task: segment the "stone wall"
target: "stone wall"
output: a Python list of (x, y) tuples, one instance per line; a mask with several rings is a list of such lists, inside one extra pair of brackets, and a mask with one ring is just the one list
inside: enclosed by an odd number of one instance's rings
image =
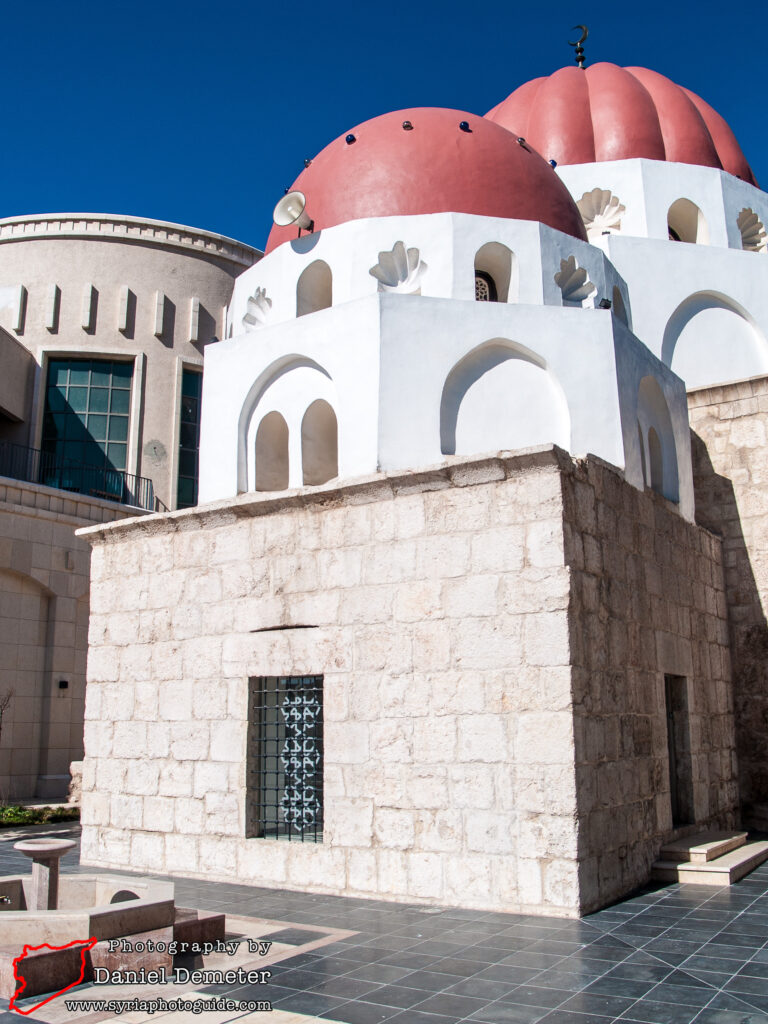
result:
[(0, 799), (64, 798), (67, 792), (70, 760), (82, 756), (83, 720), (88, 621), (88, 583), (90, 544), (74, 535), (77, 528), (132, 515), (124, 506), (30, 483), (0, 477), (0, 699), (12, 690), (14, 695), (3, 717), (0, 741)]
[(626, 485), (616, 470), (593, 457), (564, 477), (566, 554), (572, 570), (571, 623), (576, 769), (583, 907), (592, 908), (620, 895), (647, 878), (664, 839), (673, 834), (664, 675), (685, 677), (688, 692), (694, 820), (699, 826), (734, 827), (738, 802), (724, 577), (719, 539), (703, 529), (692, 527), (680, 518), (673, 505), (649, 489), (644, 493)]
[(768, 804), (768, 627), (765, 608), (768, 591), (768, 469), (765, 456), (768, 413), (768, 377), (689, 392), (690, 419), (693, 435), (694, 474), (697, 520), (722, 535), (733, 658), (734, 694), (740, 783), (747, 823), (755, 812), (755, 805)]
[[(250, 880), (255, 884), (469, 906), (573, 915), (646, 878), (648, 853), (667, 828), (662, 781), (650, 768), (662, 760), (659, 737), (658, 632), (677, 628), (688, 638), (702, 626), (678, 584), (656, 622), (658, 600), (646, 600), (643, 640), (651, 646), (635, 667), (647, 677), (641, 688), (621, 661), (630, 610), (611, 603), (611, 588), (628, 586), (618, 544), (633, 536), (631, 555), (678, 574), (718, 575), (717, 543), (654, 498), (632, 490), (614, 471), (577, 469), (565, 453), (548, 447), (509, 457), (451, 460), (445, 467), (270, 497), (247, 495), (227, 503), (86, 531), (94, 546), (83, 795), (83, 860), (92, 865)], [(253, 676), (324, 674), (325, 816), (323, 844), (246, 839), (247, 693)], [(691, 670), (702, 672), (702, 704), (727, 717), (728, 696), (720, 665), (712, 678), (696, 653)], [(652, 722), (652, 753), (642, 736), (595, 746), (596, 737), (634, 727), (634, 715)], [(642, 528), (657, 515), (668, 539), (651, 556)], [(718, 807), (700, 806), (708, 820), (724, 809), (726, 788), (712, 779)], [(627, 870), (613, 871), (614, 848), (631, 847)], [(611, 686), (586, 677), (611, 664)], [(692, 553), (680, 568), (670, 537)], [(628, 522), (620, 527), (614, 496), (628, 509)], [(590, 714), (606, 722), (596, 732), (584, 727)], [(644, 799), (657, 810), (654, 816), (635, 813)], [(611, 835), (610, 806), (617, 811), (616, 842)], [(644, 774), (634, 787), (627, 780), (634, 770)], [(604, 630), (609, 608), (617, 621)]]

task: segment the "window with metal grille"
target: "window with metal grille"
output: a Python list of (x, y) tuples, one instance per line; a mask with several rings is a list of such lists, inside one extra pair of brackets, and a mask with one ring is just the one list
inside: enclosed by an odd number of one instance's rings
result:
[(323, 676), (319, 676), (257, 677), (251, 679), (249, 687), (248, 775), (247, 786), (246, 833), (248, 837), (272, 838), (303, 842), (323, 842)]
[(476, 301), (480, 301), (497, 302), (497, 292), (494, 280), (486, 271), (475, 270), (475, 297)]

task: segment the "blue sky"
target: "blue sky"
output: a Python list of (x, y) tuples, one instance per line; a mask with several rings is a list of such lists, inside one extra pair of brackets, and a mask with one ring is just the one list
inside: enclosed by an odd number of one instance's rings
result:
[(401, 0), (332, 0), (323, 4), (229, 0), (143, 1), (27, 0), (5, 8), (2, 21), (5, 118), (0, 216), (57, 211), (129, 213), (204, 227), (264, 247), (274, 203), (301, 172), (303, 160), (361, 121), (385, 111), (420, 105), (445, 106), (483, 114), (521, 83), (573, 62), (570, 27), (578, 21), (590, 25), (587, 60), (651, 67), (701, 95), (729, 121), (760, 183), (768, 185), (768, 83), (760, 68), (768, 19), (766, 3), (648, 2), (634, 5), (576, 0), (529, 4), (446, 0), (405, 3)]

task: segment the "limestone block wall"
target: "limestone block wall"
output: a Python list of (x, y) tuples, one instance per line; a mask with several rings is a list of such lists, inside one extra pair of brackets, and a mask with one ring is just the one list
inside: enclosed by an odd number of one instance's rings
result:
[[(257, 884), (405, 900), (572, 915), (646, 879), (649, 852), (670, 827), (664, 815), (659, 671), (672, 671), (658, 652), (665, 631), (687, 638), (706, 699), (696, 707), (727, 716), (729, 705), (723, 667), (702, 664), (701, 622), (677, 583), (661, 613), (649, 593), (634, 635), (630, 607), (618, 604), (631, 558), (654, 573), (707, 575), (707, 596), (719, 569), (716, 541), (657, 500), (628, 486), (614, 470), (605, 488), (558, 449), (550, 447), (496, 458), (455, 459), (437, 468), (264, 497), (250, 494), (216, 505), (84, 531), (94, 547), (83, 780), (83, 861), (93, 865), (241, 879)], [(325, 821), (321, 844), (246, 838), (248, 679), (262, 675), (324, 675)], [(656, 550), (643, 531), (657, 514), (665, 534), (692, 551), (682, 569), (670, 541)], [(714, 810), (702, 796), (699, 809), (708, 821), (725, 811), (725, 795)], [(624, 662), (628, 634), (646, 653)], [(631, 851), (625, 869), (612, 869), (623, 845)], [(701, 795), (722, 789), (714, 777), (697, 786)], [(732, 781), (730, 760), (719, 768)], [(615, 500), (628, 512), (622, 525)], [(601, 724), (584, 728), (590, 714)]]
[(0, 737), (0, 800), (39, 797), (61, 799), (66, 796), (70, 761), (82, 755), (83, 719), (88, 621), (88, 577), (91, 545), (74, 535), (77, 528), (130, 515), (122, 505), (0, 477), (0, 700), (12, 690), (14, 695), (3, 715)]
[(768, 598), (768, 466), (765, 459), (768, 417), (768, 377), (691, 391), (689, 398), (697, 519), (722, 535), (733, 658), (734, 690), (740, 785), (748, 821), (755, 805), (768, 803), (768, 624), (765, 617)]
[(737, 823), (738, 793), (723, 562), (719, 537), (682, 521), (671, 504), (650, 489), (643, 493), (625, 484), (617, 470), (592, 457), (563, 477), (566, 558), (572, 572), (571, 637), (576, 774), (583, 908), (591, 909), (623, 894), (647, 878), (664, 839), (673, 834), (665, 686), (665, 676), (683, 677), (687, 691), (691, 755), (693, 821), (699, 826), (732, 827)]

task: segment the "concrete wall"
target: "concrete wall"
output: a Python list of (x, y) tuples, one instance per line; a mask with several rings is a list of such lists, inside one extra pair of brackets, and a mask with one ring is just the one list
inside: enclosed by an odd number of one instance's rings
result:
[(156, 221), (100, 215), (62, 214), (0, 220), (0, 324), (31, 352), (39, 366), (32, 403), (25, 412), (30, 446), (40, 447), (46, 362), (53, 355), (133, 359), (134, 374), (127, 471), (152, 479), (160, 507), (175, 508), (176, 498), (181, 371), (184, 366), (202, 366), (204, 346), (224, 334), (225, 309), (230, 299), (235, 277), (258, 258), (259, 251), (212, 233)]
[(765, 458), (768, 415), (768, 377), (689, 392), (697, 519), (722, 535), (734, 668), (734, 693), (741, 791), (748, 821), (756, 805), (768, 804), (768, 625), (765, 618), (768, 598), (768, 469)]
[[(37, 797), (62, 799), (66, 795), (70, 761), (81, 756), (88, 624), (88, 582), (90, 546), (73, 532), (80, 527), (126, 517), (132, 513), (110, 502), (0, 477), (0, 702), (11, 690), (14, 694), (3, 716), (0, 740), (0, 800)], [(68, 685), (64, 690), (58, 683), (64, 679)]]
[[(663, 776), (663, 674), (684, 664), (659, 650), (687, 651), (696, 699), (697, 812), (705, 822), (728, 813), (734, 789), (726, 734), (711, 741), (699, 725), (702, 715), (729, 716), (728, 692), (722, 661), (714, 669), (703, 656), (720, 643), (724, 610), (717, 605), (718, 546), (705, 531), (685, 522), (662, 500), (640, 492), (603, 467), (576, 468), (567, 453), (549, 447), (505, 457), (451, 460), (442, 467), (267, 497), (248, 496), (194, 510), (86, 531), (94, 546), (83, 791), (83, 860), (93, 865), (244, 879), (259, 884), (413, 901), (573, 915), (645, 880), (650, 857), (670, 828)], [(248, 680), (260, 675), (324, 674), (325, 822), (322, 844), (246, 839)], [(632, 594), (632, 572), (642, 574), (648, 594)], [(663, 578), (673, 583), (668, 597), (655, 596)], [(709, 606), (700, 612), (698, 584)]]

